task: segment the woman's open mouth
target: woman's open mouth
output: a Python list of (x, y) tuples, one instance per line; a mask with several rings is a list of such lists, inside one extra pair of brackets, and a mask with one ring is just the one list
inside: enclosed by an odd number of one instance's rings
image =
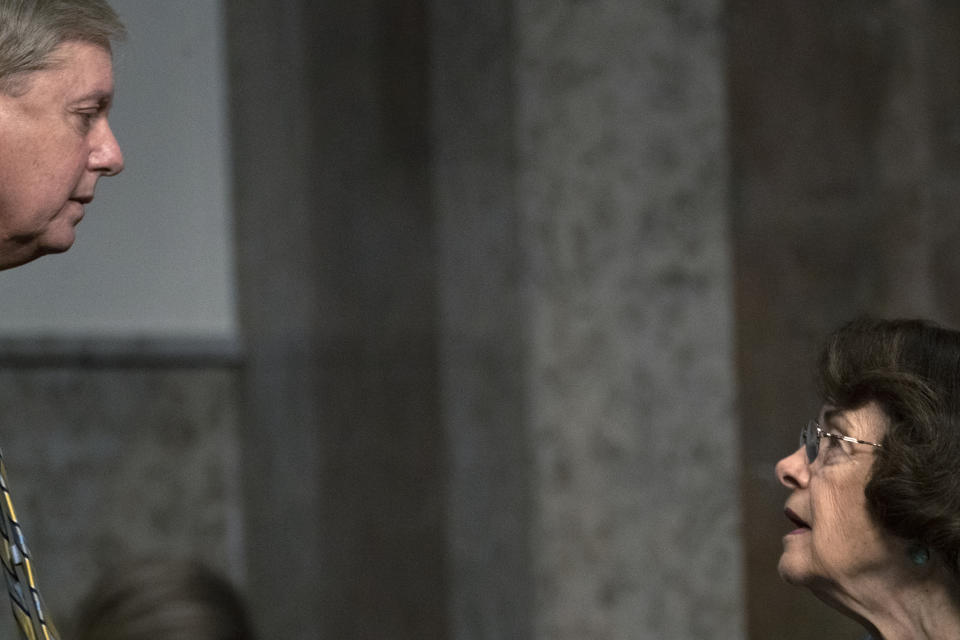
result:
[(810, 525), (800, 518), (795, 512), (788, 508), (786, 508), (784, 512), (786, 516), (796, 527), (790, 534), (795, 534), (802, 533), (811, 529)]

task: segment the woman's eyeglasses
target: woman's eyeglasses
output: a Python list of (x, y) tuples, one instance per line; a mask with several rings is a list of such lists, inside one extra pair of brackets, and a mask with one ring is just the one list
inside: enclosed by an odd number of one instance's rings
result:
[(852, 437), (828, 432), (824, 431), (818, 423), (814, 420), (810, 420), (801, 432), (800, 439), (800, 443), (805, 449), (808, 462), (812, 464), (819, 454), (820, 438), (825, 437), (856, 444), (870, 445), (876, 448), (882, 448), (882, 444), (857, 439)]

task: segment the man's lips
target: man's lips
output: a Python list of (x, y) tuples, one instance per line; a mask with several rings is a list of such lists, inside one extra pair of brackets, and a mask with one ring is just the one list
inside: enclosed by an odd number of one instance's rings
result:
[(810, 530), (810, 525), (800, 518), (795, 512), (788, 508), (785, 508), (784, 512), (787, 518), (796, 525), (797, 528), (790, 533), (801, 533), (799, 532)]

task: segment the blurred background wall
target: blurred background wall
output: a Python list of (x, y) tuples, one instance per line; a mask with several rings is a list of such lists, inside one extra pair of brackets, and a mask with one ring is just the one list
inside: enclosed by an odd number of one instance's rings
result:
[[(103, 183), (74, 251), (3, 276), (4, 324), (0, 324), (0, 430), (14, 491), (50, 606), (64, 621), (98, 565), (115, 555), (146, 552), (205, 556), (244, 589), (264, 638), (619, 639), (860, 637), (860, 632), (805, 594), (780, 585), (774, 569), (786, 523), (772, 465), (793, 447), (799, 425), (817, 409), (810, 382), (814, 351), (826, 331), (855, 313), (930, 315), (949, 323), (957, 313), (953, 295), (957, 134), (956, 44), (960, 12), (943, 2), (632, 1), (264, 0), (145, 3), (116, 1), (132, 32), (118, 56), (117, 129), (128, 156), (126, 174)], [(99, 288), (60, 280), (90, 269)], [(79, 253), (89, 235), (99, 239), (91, 256)], [(78, 295), (45, 294), (53, 285)]]
[(228, 25), (233, 102), (240, 305), (245, 355), (242, 394), (248, 478), (255, 479), (247, 536), (251, 550), (249, 581), (259, 590), (303, 596), (260, 604), (260, 614), (288, 637), (423, 638), (589, 638), (742, 636), (742, 592), (727, 207), (726, 107), (721, 6), (713, 1), (676, 4), (448, 2), (289, 2), (230, 4)]

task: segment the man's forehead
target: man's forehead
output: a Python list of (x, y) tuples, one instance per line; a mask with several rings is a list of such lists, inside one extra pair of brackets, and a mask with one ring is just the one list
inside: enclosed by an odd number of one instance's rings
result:
[(63, 94), (70, 102), (82, 100), (101, 102), (108, 102), (112, 99), (113, 91), (112, 55), (109, 49), (96, 44), (83, 41), (67, 41), (56, 48), (48, 60), (49, 64), (43, 69), (23, 73), (12, 79), (11, 86), (14, 90), (6, 93), (14, 95), (23, 95), (30, 92), (35, 85), (42, 85)]
[(112, 50), (109, 45), (105, 46), (99, 43), (80, 39), (70, 39), (62, 42), (53, 49), (47, 58), (46, 68), (62, 68), (63, 66), (68, 65), (79, 55), (86, 52), (96, 52), (106, 57), (106, 59), (112, 60)]

